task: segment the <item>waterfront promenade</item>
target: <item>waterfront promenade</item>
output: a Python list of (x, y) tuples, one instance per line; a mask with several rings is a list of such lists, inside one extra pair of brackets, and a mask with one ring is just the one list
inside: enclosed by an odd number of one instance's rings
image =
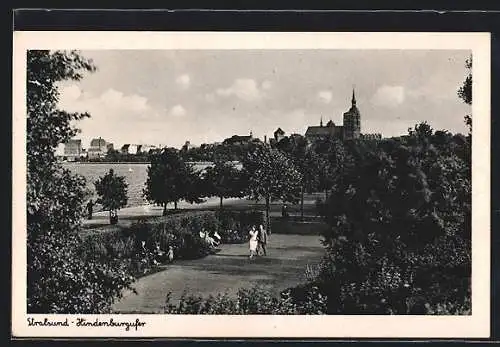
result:
[[(161, 216), (163, 211), (163, 207), (152, 204), (144, 204), (146, 205), (135, 206), (123, 208), (118, 211), (119, 221), (119, 225), (124, 226), (141, 217), (150, 217)], [(205, 202), (198, 204), (191, 204), (181, 200), (178, 204), (178, 210), (214, 209), (218, 208), (220, 203), (219, 198), (208, 198)], [(84, 219), (83, 224), (85, 228), (92, 228), (105, 225), (109, 225), (109, 211), (100, 211), (93, 213), (93, 220)], [(223, 207), (227, 207), (247, 206), (253, 203), (245, 199), (235, 198), (224, 199)], [(174, 206), (173, 203), (167, 205), (167, 209), (173, 210)]]
[(248, 243), (222, 245), (220, 252), (201, 259), (191, 260), (180, 260), (168, 265), (163, 265), (162, 271), (140, 278), (133, 285), (138, 294), (126, 290), (123, 297), (112, 306), (113, 313), (162, 313), (163, 307), (167, 293), (172, 291), (171, 302), (176, 304), (184, 291), (191, 294), (204, 296), (222, 294), (226, 293), (233, 298), (240, 288), (249, 288), (256, 285), (267, 289), (276, 294), (285, 289), (305, 282), (305, 274), (306, 266), (319, 264), (324, 253), (324, 249), (320, 242), (320, 235), (292, 235), (274, 234), (268, 239), (267, 256), (248, 259)]

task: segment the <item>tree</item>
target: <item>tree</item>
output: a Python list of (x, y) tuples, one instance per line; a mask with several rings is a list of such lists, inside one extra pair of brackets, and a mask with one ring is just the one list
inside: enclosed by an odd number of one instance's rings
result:
[(408, 137), (384, 140), (372, 147), (360, 142), (351, 142), (354, 164), (348, 172), (344, 172), (338, 188), (333, 190), (328, 203), (327, 220), (332, 227), (324, 235), (327, 252), (326, 263), (321, 277), (329, 298), (330, 313), (354, 314), (359, 313), (394, 313), (398, 314), (425, 313), (425, 304), (449, 303), (462, 305), (470, 295), (471, 233), (470, 220), (471, 194), (470, 175), (467, 163), (458, 155), (462, 151), (459, 139), (443, 131), (435, 132), (426, 122), (411, 128)]
[(216, 159), (213, 167), (207, 167), (203, 178), (205, 182), (207, 194), (219, 197), (220, 201), (220, 208), (222, 211), (223, 205), (223, 198), (238, 197), (242, 197), (244, 194), (244, 188), (241, 183), (242, 183), (240, 171), (230, 162), (228, 162), (222, 159)]
[(269, 216), (270, 208), (270, 203), (275, 200), (289, 201), (293, 202), (297, 201), (301, 186), (302, 176), (295, 168), (292, 161), (288, 158), (280, 151), (264, 145), (257, 147), (255, 151), (247, 156), (243, 163), (245, 169), (248, 173), (249, 177), (248, 190), (250, 197), (256, 200), (264, 198), (266, 206), (266, 226), (269, 233), (270, 231), (270, 220)]
[[(472, 105), (472, 55), (465, 61), (465, 66), (468, 72), (468, 73), (462, 85), (458, 90), (458, 95), (467, 105)], [(466, 115), (465, 118), (466, 125), (468, 126), (470, 133), (472, 130), (472, 120), (471, 115)]]
[(325, 192), (325, 202), (328, 198), (328, 192), (339, 184), (339, 180), (343, 177), (343, 172), (349, 168), (350, 159), (343, 143), (339, 140), (335, 138), (328, 138), (324, 139), (319, 139), (313, 143), (313, 150), (318, 156), (318, 180), (319, 180), (318, 184), (319, 188)]
[(275, 147), (286, 153), (293, 162), (295, 167), (300, 173), (302, 178), (301, 183), (300, 202), (301, 218), (303, 218), (304, 208), (303, 210), (304, 196), (304, 191), (311, 192), (319, 186), (320, 159), (313, 150), (309, 147), (306, 139), (302, 136), (298, 135), (298, 136), (287, 137), (279, 142)]
[(177, 205), (179, 200), (183, 199), (190, 202), (200, 202), (201, 188), (200, 177), (180, 156), (178, 151), (174, 148), (164, 148), (162, 151), (150, 154), (151, 163), (148, 169), (148, 177), (146, 182), (146, 186), (143, 192), (147, 200), (155, 203), (159, 203), (163, 205), (163, 216), (167, 213), (167, 205), (170, 201), (174, 203), (174, 209), (177, 210)]
[(110, 221), (111, 224), (116, 224), (118, 221), (118, 217), (116, 213), (117, 210), (127, 205), (127, 184), (124, 176), (118, 176), (114, 174), (114, 170), (110, 169), (108, 173), (104, 176), (99, 178), (94, 184), (95, 184), (96, 191), (99, 197), (96, 202), (102, 205), (104, 210), (109, 211)]
[(120, 162), (122, 156), (120, 152), (119, 151), (112, 148), (109, 148), (105, 157), (105, 160), (108, 162)]
[(83, 244), (79, 234), (81, 221), (84, 211), (83, 201), (86, 197), (84, 178), (65, 169), (56, 161), (55, 152), (58, 145), (67, 141), (77, 134), (78, 130), (72, 126), (72, 122), (89, 116), (88, 114), (70, 113), (58, 109), (59, 92), (57, 84), (62, 81), (70, 80), (77, 81), (81, 80), (86, 72), (92, 72), (96, 70), (92, 62), (84, 58), (76, 51), (71, 52), (31, 50), (27, 52), (27, 230), (27, 312), (32, 313), (102, 313), (107, 311), (115, 298), (120, 296), (123, 288), (129, 288), (133, 279), (120, 264), (112, 261), (102, 262), (98, 260), (83, 258)]

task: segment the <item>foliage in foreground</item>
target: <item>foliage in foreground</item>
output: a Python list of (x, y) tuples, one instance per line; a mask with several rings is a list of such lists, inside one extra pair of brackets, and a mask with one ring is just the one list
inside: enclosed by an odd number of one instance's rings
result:
[(326, 313), (326, 297), (323, 296), (316, 287), (313, 287), (305, 293), (301, 300), (294, 298), (290, 291), (285, 291), (278, 297), (274, 295), (268, 290), (256, 286), (248, 289), (240, 289), (235, 298), (230, 296), (226, 293), (204, 298), (200, 296), (183, 294), (178, 303), (174, 305), (171, 301), (171, 293), (168, 293), (165, 304), (164, 311), (165, 314), (228, 314), (237, 315), (260, 314), (288, 315), (297, 314), (307, 315), (312, 314), (322, 314)]
[(471, 265), (471, 191), (469, 151), (470, 145), (465, 137), (441, 131), (434, 132), (427, 124), (423, 123), (412, 129), (406, 138), (384, 140), (376, 144), (350, 143), (350, 169), (343, 172), (338, 188), (333, 192), (327, 205), (323, 210), (331, 227), (324, 235), (327, 254), (322, 271), (318, 278), (318, 285), (329, 298), (329, 312), (348, 314), (370, 313), (381, 314), (416, 314), (442, 311), (442, 307), (456, 307), (448, 311), (467, 313), (469, 308)]
[(57, 83), (67, 80), (80, 81), (83, 77), (83, 73), (95, 71), (92, 62), (83, 58), (76, 52), (55, 52), (32, 50), (27, 52), (27, 313), (99, 313), (106, 312), (115, 298), (120, 296), (121, 290), (129, 287), (133, 279), (120, 265), (111, 262), (89, 261), (81, 256), (83, 249), (79, 235), (80, 221), (83, 215), (83, 202), (86, 196), (84, 189), (85, 183), (83, 178), (64, 169), (58, 164), (54, 153), (58, 145), (72, 138), (78, 131), (71, 126), (71, 122), (90, 116), (88, 114), (70, 113), (58, 109), (57, 105), (59, 97)]

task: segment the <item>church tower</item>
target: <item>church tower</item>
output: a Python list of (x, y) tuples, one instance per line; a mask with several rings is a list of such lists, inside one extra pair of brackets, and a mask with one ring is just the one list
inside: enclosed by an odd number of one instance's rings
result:
[(343, 121), (344, 139), (356, 139), (360, 137), (361, 130), (360, 121), (360, 113), (358, 107), (357, 109), (354, 87), (353, 90), (351, 103), (351, 107), (348, 111), (344, 113), (343, 117)]

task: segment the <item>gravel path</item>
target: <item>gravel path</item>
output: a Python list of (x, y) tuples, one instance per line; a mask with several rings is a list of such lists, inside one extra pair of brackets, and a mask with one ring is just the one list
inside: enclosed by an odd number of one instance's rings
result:
[(289, 235), (273, 234), (270, 238), (268, 245), (268, 256), (248, 259), (248, 244), (223, 245), (220, 252), (201, 259), (180, 261), (167, 266), (164, 270), (139, 279), (134, 285), (138, 294), (127, 291), (122, 299), (113, 305), (114, 313), (161, 313), (168, 292), (172, 290), (172, 301), (176, 302), (184, 292), (206, 296), (226, 292), (230, 295), (235, 295), (240, 287), (249, 287), (256, 284), (266, 287), (276, 292), (298, 284), (304, 281), (304, 272), (307, 264), (316, 264), (320, 261), (323, 254), (323, 248), (320, 243), (320, 237), (313, 235)]

